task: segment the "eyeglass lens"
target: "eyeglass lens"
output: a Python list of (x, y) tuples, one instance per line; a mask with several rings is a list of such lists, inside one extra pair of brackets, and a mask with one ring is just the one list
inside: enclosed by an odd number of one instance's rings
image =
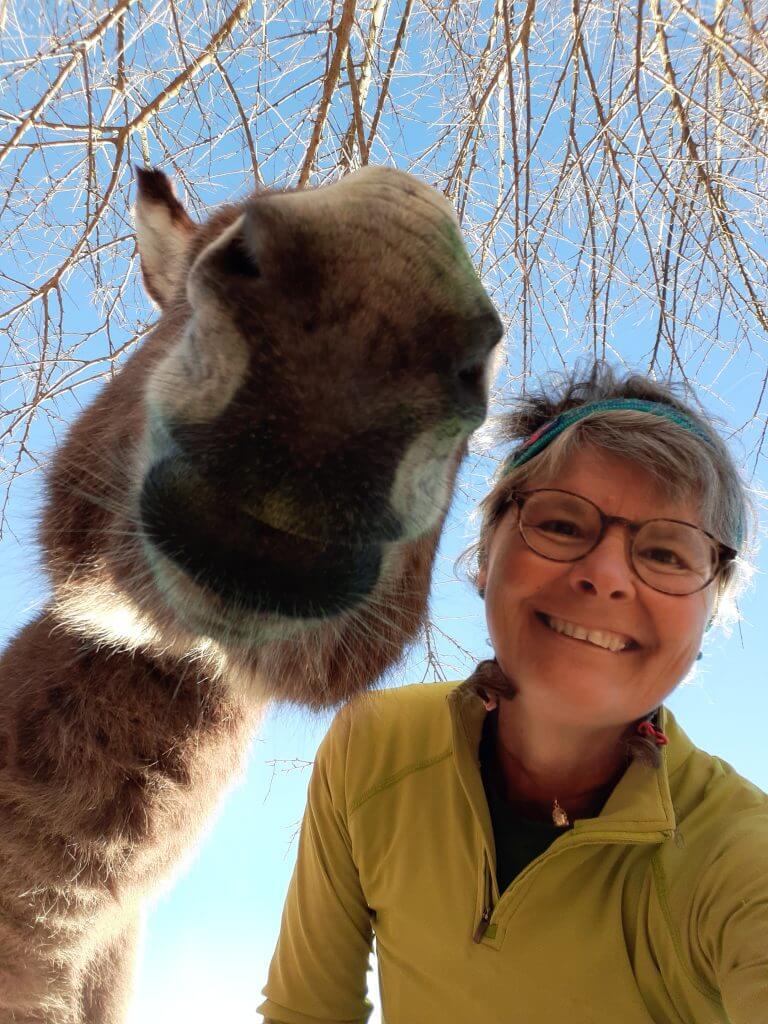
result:
[[(645, 523), (633, 537), (631, 547), (632, 563), (637, 574), (648, 585), (662, 592), (678, 595), (690, 594), (700, 589), (713, 579), (717, 571), (718, 555), (716, 547), (709, 537), (698, 528), (669, 520), (657, 519)], [(528, 495), (523, 505), (519, 522), (522, 536), (531, 549), (545, 557), (557, 561), (576, 561), (596, 546), (602, 525), (600, 513), (588, 500), (564, 492), (541, 490)]]

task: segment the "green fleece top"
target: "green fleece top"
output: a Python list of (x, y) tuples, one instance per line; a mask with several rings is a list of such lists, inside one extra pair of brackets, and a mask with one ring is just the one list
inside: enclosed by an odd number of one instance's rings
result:
[(724, 762), (696, 748), (664, 707), (659, 724), (669, 738), (660, 770), (632, 762), (596, 818), (578, 819), (515, 876), (501, 897), (496, 879), (494, 834), (478, 762), (485, 711), (482, 701), (464, 685), (428, 684), (381, 692), (357, 701), (338, 714), (319, 748), (311, 780), (296, 866), (285, 905), (280, 936), (259, 1013), (282, 1024), (358, 1024), (370, 1016), (366, 977), (372, 938), (376, 939), (384, 1024), (666, 1024), (768, 1024), (768, 797)]

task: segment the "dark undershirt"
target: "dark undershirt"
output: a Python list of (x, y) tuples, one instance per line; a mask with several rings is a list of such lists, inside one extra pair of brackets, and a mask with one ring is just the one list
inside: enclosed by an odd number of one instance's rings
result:
[(504, 785), (494, 755), (499, 710), (495, 709), (485, 716), (479, 751), (480, 767), (493, 829), (496, 851), (496, 874), (500, 895), (521, 871), (548, 848), (557, 837), (568, 831), (568, 827), (560, 827), (551, 823), (529, 820), (520, 816), (504, 796)]

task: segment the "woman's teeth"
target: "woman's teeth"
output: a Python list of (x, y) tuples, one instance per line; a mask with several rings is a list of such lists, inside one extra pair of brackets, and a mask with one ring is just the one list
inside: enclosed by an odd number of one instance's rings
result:
[(632, 644), (628, 641), (623, 637), (610, 632), (599, 630), (588, 630), (583, 627), (549, 616), (542, 616), (543, 620), (552, 630), (563, 635), (588, 642), (592, 644), (615, 653), (624, 650)]

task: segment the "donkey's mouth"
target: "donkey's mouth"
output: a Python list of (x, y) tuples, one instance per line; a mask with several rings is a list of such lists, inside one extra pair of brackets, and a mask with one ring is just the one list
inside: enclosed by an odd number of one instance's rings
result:
[(384, 548), (379, 544), (351, 545), (314, 540), (269, 525), (216, 496), (215, 501), (205, 488), (194, 486), (176, 459), (159, 461), (145, 476), (140, 497), (140, 516), (142, 532), (151, 552), (157, 549), (187, 575), (192, 582), (243, 611), (303, 619), (325, 618), (351, 609), (368, 598), (379, 578)]

